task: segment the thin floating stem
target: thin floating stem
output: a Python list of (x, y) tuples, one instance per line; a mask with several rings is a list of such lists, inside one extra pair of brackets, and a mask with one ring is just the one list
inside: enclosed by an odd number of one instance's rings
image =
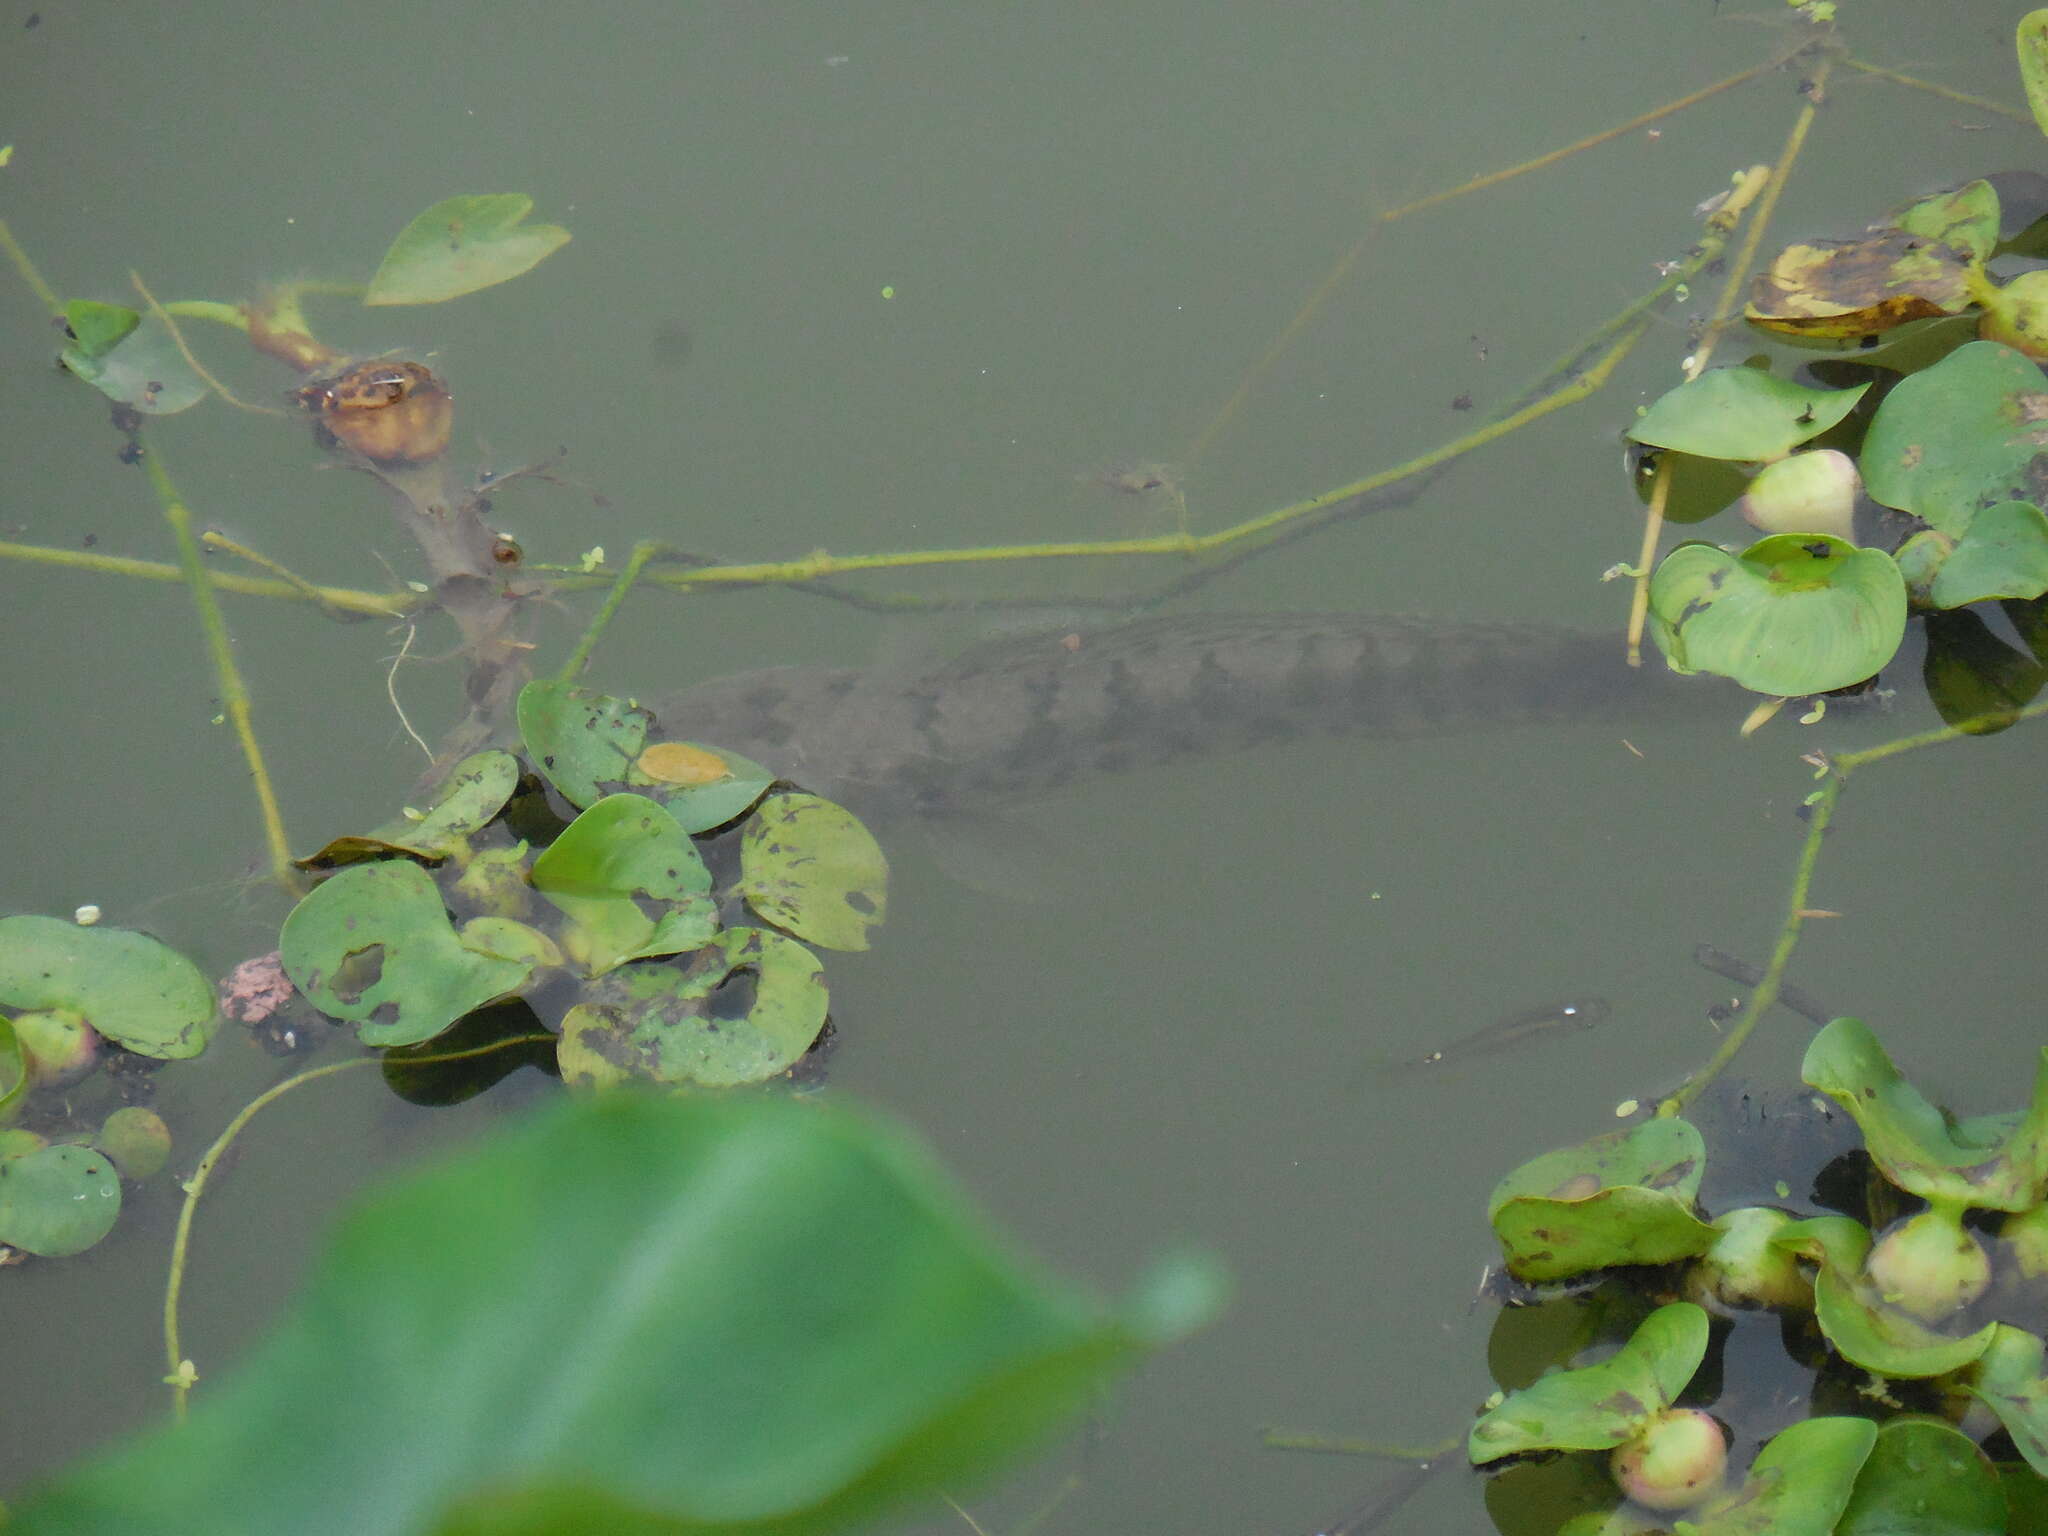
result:
[(144, 454), (143, 463), (174, 534), (184, 575), (198, 614), (227, 717), (234, 727), (258, 799), (273, 876), (288, 886), (293, 871), (288, 842), (271, 778), (255, 735), (249, 695), (233, 656), (231, 642), (193, 531), (190, 511), (179, 496), (153, 445)]
[[(311, 585), (295, 577), (270, 579), (223, 572), (209, 574), (215, 590), (253, 596), (305, 600), (349, 614), (379, 617), (403, 617), (431, 603), (430, 596), (414, 593), (374, 593), (353, 589)], [(182, 567), (171, 563), (85, 551), (0, 541), (0, 558), (163, 582), (176, 582), (186, 579)]]
[[(179, 1304), (196, 1210), (210, 1177), (242, 1131), (259, 1112), (296, 1088), (349, 1070), (382, 1065), (386, 1057), (376, 1054), (313, 1068), (282, 1081), (250, 1101), (232, 1120), (201, 1158), (192, 1177), (184, 1182), (185, 1196), (175, 1230), (164, 1302), (164, 1333), (169, 1372), (164, 1381), (173, 1388), (174, 1417), (184, 1420), (190, 1389), (199, 1375), (183, 1354), (179, 1318)], [(515, 1046), (554, 1041), (554, 1035), (543, 1032), (506, 1038), (476, 1047), (407, 1059), (412, 1065), (437, 1064), (474, 1058)]]
[(1811, 800), (1808, 831), (1797, 862), (1785, 920), (1767, 966), (1746, 1007), (1709, 1062), (1656, 1107), (1659, 1117), (1680, 1114), (1728, 1066), (1780, 993), (1781, 985), (1806, 921), (1832, 913), (1818, 913), (1808, 899), (1826, 831), (1851, 775), (1857, 770), (1904, 753), (1974, 738), (1991, 730), (2048, 715), (2048, 697), (2020, 709), (1965, 721), (1819, 761), (1827, 781)]

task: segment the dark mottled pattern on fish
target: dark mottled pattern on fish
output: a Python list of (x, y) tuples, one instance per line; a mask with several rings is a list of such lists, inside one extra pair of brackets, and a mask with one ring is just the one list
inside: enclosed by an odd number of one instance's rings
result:
[(737, 675), (701, 685), (656, 706), (663, 733), (743, 752), (798, 783), (861, 809), (925, 813), (1014, 801), (1108, 773), (1327, 733), (1412, 737), (1526, 722), (1617, 715), (1673, 696), (1679, 686), (1655, 658), (1639, 670), (1622, 664), (1618, 636), (1512, 623), (1457, 623), (1339, 614), (1260, 614), (1152, 618), (1073, 636), (1038, 634), (989, 641), (919, 678), (839, 668), (785, 667)]

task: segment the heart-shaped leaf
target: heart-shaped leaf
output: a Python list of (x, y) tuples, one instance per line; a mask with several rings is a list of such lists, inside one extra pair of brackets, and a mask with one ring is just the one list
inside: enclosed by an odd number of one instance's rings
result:
[(369, 306), (438, 303), (492, 286), (525, 273), (570, 240), (569, 231), (551, 224), (523, 225), (534, 204), (531, 198), (519, 193), (451, 197), (420, 213), (396, 238), (371, 282), (363, 303)]

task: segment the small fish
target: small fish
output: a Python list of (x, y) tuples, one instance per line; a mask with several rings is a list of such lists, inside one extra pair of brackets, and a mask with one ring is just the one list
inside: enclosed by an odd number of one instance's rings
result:
[(1573, 1029), (1589, 1029), (1607, 1020), (1612, 1009), (1604, 999), (1589, 997), (1572, 999), (1521, 1011), (1501, 1019), (1423, 1056), (1397, 1064), (1392, 1070), (1403, 1075), (1485, 1057)]

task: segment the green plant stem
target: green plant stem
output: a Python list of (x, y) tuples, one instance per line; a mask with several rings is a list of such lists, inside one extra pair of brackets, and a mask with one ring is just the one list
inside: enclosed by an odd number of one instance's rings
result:
[(856, 571), (1113, 556), (1201, 556), (1267, 540), (1290, 525), (1432, 468), (1496, 440), (1545, 415), (1581, 400), (1600, 388), (1651, 322), (1646, 314), (1625, 327), (1595, 363), (1556, 391), (1482, 428), (1386, 470), (1208, 534), (1171, 533), (1146, 538), (909, 551), (840, 557), (821, 550), (792, 561), (706, 566), (648, 578), (653, 582), (682, 589), (714, 585), (799, 584)]
[[(305, 600), (350, 613), (369, 616), (402, 617), (432, 602), (429, 595), (413, 593), (374, 593), (352, 589), (300, 584), (298, 579), (267, 579), (222, 572), (209, 574), (214, 589), (245, 595)], [(0, 558), (162, 582), (177, 582), (187, 579), (182, 565), (86, 551), (0, 541)]]
[(49, 314), (61, 318), (64, 313), (64, 304), (43, 278), (26, 252), (17, 241), (5, 221), (0, 219), (0, 251), (4, 251), (26, 285)]
[(1941, 85), (1918, 77), (1853, 58), (1844, 58), (1842, 66), (1887, 81), (1929, 93), (1937, 97), (2023, 123), (2030, 123), (2033, 117), (2027, 110)]
[(167, 314), (183, 318), (201, 319), (219, 323), (246, 333), (249, 328), (249, 319), (244, 309), (237, 305), (211, 300), (180, 300), (162, 304), (161, 308)]
[(233, 726), (258, 799), (273, 876), (289, 889), (293, 869), (287, 838), (272, 782), (255, 735), (249, 695), (232, 654), (232, 645), (193, 531), (190, 512), (174, 487), (153, 445), (144, 452), (143, 464), (173, 532), (183, 572), (204, 633), (225, 712)]
[(1825, 760), (1826, 783), (1812, 800), (1808, 830), (1796, 864), (1786, 918), (1762, 977), (1738, 1019), (1708, 1063), (1656, 1107), (1658, 1116), (1679, 1115), (1730, 1064), (1779, 994), (1780, 986), (1810, 912), (1809, 897), (1825, 834), (1853, 771), (1907, 752), (1973, 738), (1994, 727), (2012, 725), (2048, 714), (2048, 698), (2017, 711), (1946, 726)]
[[(323, 608), (332, 616), (352, 620), (364, 617), (360, 612), (328, 601), (323, 590), (272, 559), (214, 530), (206, 530), (200, 536), (200, 541), (206, 548), (232, 555), (267, 572), (291, 588), (296, 595)], [(220, 577), (216, 574), (213, 579), (219, 585)]]
[(639, 542), (608, 592), (604, 602), (558, 673), (558, 679), (564, 683), (571, 682), (581, 674), (597, 642), (622, 605), (627, 595), (647, 564), (658, 556), (673, 554), (666, 546), (650, 541)]
[(1261, 1443), (1268, 1448), (1322, 1454), (1361, 1456), (1408, 1462), (1428, 1462), (1457, 1450), (1466, 1442), (1462, 1434), (1429, 1446), (1403, 1445), (1324, 1435), (1312, 1432), (1269, 1429), (1261, 1435)]
[[(183, 1354), (178, 1312), (194, 1217), (209, 1178), (241, 1132), (260, 1111), (297, 1087), (350, 1070), (382, 1065), (386, 1057), (374, 1055), (314, 1068), (282, 1081), (253, 1099), (235, 1116), (201, 1158), (191, 1178), (184, 1182), (185, 1196), (175, 1230), (164, 1302), (164, 1333), (169, 1373), (165, 1380), (173, 1389), (174, 1417), (184, 1420), (189, 1392), (198, 1375)], [(553, 1034), (539, 1033), (512, 1037), (468, 1049), (408, 1059), (408, 1064), (437, 1064), (474, 1058), (513, 1046), (554, 1041)]]

